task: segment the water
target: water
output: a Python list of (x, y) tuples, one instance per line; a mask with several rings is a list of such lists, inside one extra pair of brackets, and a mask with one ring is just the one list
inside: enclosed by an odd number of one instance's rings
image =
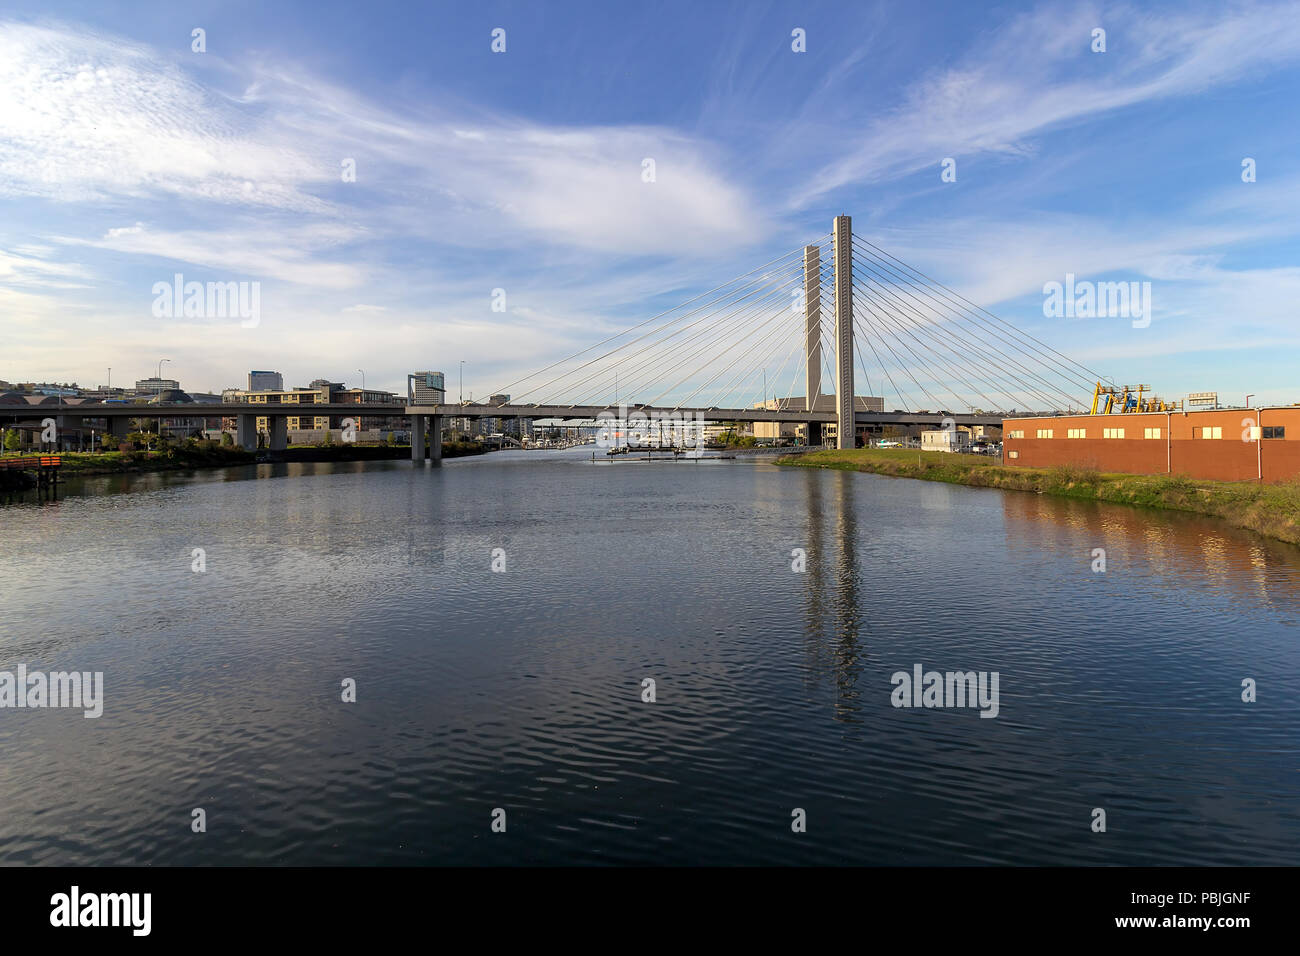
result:
[[(1285, 864), (1300, 856), (1297, 768), (1300, 550), (1185, 516), (865, 475), (777, 467), (765, 461), (591, 464), (583, 451), (499, 454), (423, 469), (401, 462), (261, 466), (200, 474), (97, 478), (68, 486), (60, 502), (0, 508), (0, 669), (103, 671), (106, 691), (100, 719), (65, 710), (0, 710), (0, 862), (11, 864), (687, 864)], [(919, 663), (932, 670), (998, 671), (1001, 711), (893, 708), (890, 675)], [(1258, 681), (1258, 702), (1242, 703), (1241, 680)], [(1091, 832), (1093, 807), (1107, 811), (1107, 833)], [(207, 833), (191, 832), (192, 809), (206, 811)], [(791, 572), (794, 548), (807, 551), (807, 573)], [(1093, 548), (1106, 549), (1107, 572), (1092, 573)], [(791, 832), (793, 809), (806, 811), (807, 833)], [(357, 702), (341, 702), (343, 679), (356, 680)], [(506, 833), (490, 831), (495, 807), (506, 810)], [(206, 573), (192, 572), (193, 548), (206, 550)], [(655, 680), (656, 702), (641, 702), (643, 678)], [(491, 571), (494, 549), (503, 548), (506, 573)]]

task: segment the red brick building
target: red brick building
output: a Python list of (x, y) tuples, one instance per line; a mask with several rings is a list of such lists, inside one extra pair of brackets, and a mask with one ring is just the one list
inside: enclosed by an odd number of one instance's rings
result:
[(1181, 474), (1213, 480), (1278, 482), (1300, 476), (1300, 405), (1273, 407), (1004, 419), (1004, 462), (1009, 465), (1043, 467), (1071, 464), (1111, 472), (1146, 474)]

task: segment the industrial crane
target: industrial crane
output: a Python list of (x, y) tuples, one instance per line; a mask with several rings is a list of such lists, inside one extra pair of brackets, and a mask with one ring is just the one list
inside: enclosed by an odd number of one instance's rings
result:
[(1166, 402), (1152, 394), (1144, 400), (1143, 396), (1151, 391), (1151, 386), (1143, 384), (1119, 387), (1104, 385), (1098, 380), (1094, 392), (1090, 415), (1163, 412), (1177, 410), (1182, 407), (1182, 402)]

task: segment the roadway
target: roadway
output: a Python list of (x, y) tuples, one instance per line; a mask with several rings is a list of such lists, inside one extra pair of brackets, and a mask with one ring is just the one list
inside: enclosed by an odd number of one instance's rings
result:
[[(64, 416), (72, 418), (206, 418), (246, 416), (387, 416), (391, 417), (436, 416), (470, 418), (511, 418), (585, 420), (618, 416), (621, 406), (571, 405), (501, 405), (472, 404), (406, 405), (390, 403), (268, 404), (232, 403), (119, 404), (88, 403), (82, 404), (0, 405), (0, 420), (28, 420)], [(836, 412), (787, 409), (693, 407), (679, 408), (627, 405), (625, 413), (692, 420), (793, 423), (835, 423)], [(854, 414), (857, 424), (902, 425), (942, 425), (946, 417), (958, 425), (1002, 425), (1003, 413), (982, 414), (955, 412), (878, 412), (858, 409)]]
[[(569, 405), (497, 405), (467, 404), (409, 405), (403, 411), (408, 416), (441, 416), (477, 419), (485, 417), (580, 420), (590, 420), (602, 417), (618, 417), (620, 406)], [(648, 418), (677, 416), (679, 420), (800, 423), (834, 423), (837, 419), (834, 410), (808, 411), (800, 409), (775, 410), (758, 408), (728, 409), (722, 408), (626, 406), (625, 414), (642, 414)], [(854, 414), (857, 424), (904, 425), (942, 425), (946, 417), (958, 425), (1002, 425), (1003, 413), (983, 414), (948, 412), (878, 412), (858, 409)]]

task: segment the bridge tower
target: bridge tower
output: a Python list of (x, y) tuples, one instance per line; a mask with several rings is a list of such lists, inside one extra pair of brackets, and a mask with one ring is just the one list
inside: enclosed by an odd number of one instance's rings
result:
[[(818, 245), (807, 245), (804, 251), (804, 282), (806, 385), (805, 411), (814, 411), (821, 389), (821, 304), (820, 300), (821, 284), (820, 249)], [(810, 422), (807, 427), (807, 439), (809, 445), (821, 443), (821, 422)]]
[(836, 360), (836, 389), (837, 449), (855, 448), (856, 438), (853, 367), (852, 233), (850, 216), (841, 215), (834, 219), (833, 232)]

